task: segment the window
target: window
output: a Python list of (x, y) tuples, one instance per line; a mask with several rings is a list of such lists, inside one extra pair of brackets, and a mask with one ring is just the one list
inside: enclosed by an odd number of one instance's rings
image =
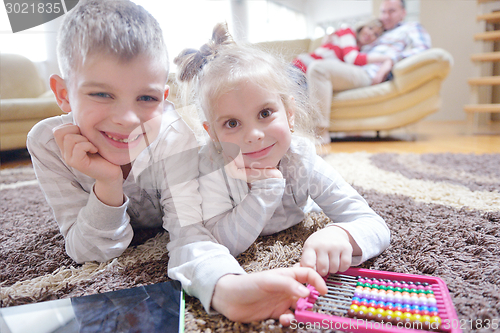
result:
[(176, 67), (173, 63), (173, 59), (185, 48), (198, 48), (210, 39), (212, 30), (216, 23), (225, 22), (231, 27), (231, 12), (229, 0), (200, 0), (178, 1), (138, 0), (132, 0), (137, 4), (142, 6), (152, 14), (157, 20), (162, 28), (169, 55), (172, 73), (176, 71)]
[(11, 53), (20, 54), (28, 58), (34, 62), (41, 62), (47, 60), (46, 32), (45, 25), (40, 25), (24, 31), (18, 32), (14, 34), (10, 25), (10, 22), (4, 5), (0, 5), (0, 37), (1, 53)]
[(266, 1), (248, 1), (248, 20), (249, 24), (248, 35), (248, 41), (253, 43), (265, 41), (282, 40), (289, 40), (307, 38), (307, 28), (305, 15), (287, 7), (284, 5), (268, 0)]

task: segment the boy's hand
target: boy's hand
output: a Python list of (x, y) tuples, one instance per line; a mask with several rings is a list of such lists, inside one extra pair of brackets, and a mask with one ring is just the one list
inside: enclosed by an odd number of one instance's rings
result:
[(78, 126), (73, 124), (63, 124), (53, 129), (53, 133), (57, 144), (60, 148), (63, 159), (70, 166), (96, 180), (94, 187), (94, 192), (98, 199), (105, 204), (111, 206), (118, 207), (122, 205), (124, 201), (123, 192), (123, 173), (121, 167), (108, 161), (98, 154), (98, 150), (87, 138), (82, 135)]
[(294, 306), (298, 298), (308, 296), (310, 292), (302, 283), (308, 283), (312, 285), (323, 295), (328, 291), (324, 279), (312, 269), (303, 267), (295, 267), (291, 268), (282, 268), (244, 275), (226, 275), (218, 280), (212, 300), (212, 307), (232, 321), (243, 322), (248, 322), (270, 318), (279, 319), (282, 325), (288, 326), (294, 317), (290, 308)]
[(350, 266), (352, 261), (353, 247), (351, 244), (351, 240), (347, 232), (342, 228), (335, 226), (330, 226), (317, 231), (310, 236), (305, 242), (303, 247), (303, 251), (300, 263), (300, 266), (314, 268), (320, 275), (325, 276), (329, 273), (333, 273), (346, 271)]
[(98, 180), (107, 181), (121, 179), (122, 173), (120, 166), (111, 163), (98, 154), (98, 149), (85, 137), (81, 134), (78, 126), (73, 124), (64, 124), (52, 129), (56, 142), (60, 149), (64, 160), (67, 164), (90, 177)]

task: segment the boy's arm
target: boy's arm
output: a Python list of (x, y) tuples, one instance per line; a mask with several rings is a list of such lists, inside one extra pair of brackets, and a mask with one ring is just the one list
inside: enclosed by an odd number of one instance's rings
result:
[(59, 149), (52, 135), (52, 126), (58, 120), (53, 119), (37, 124), (28, 135), (27, 146), (31, 156), (35, 172), (41, 188), (53, 212), (61, 232), (65, 238), (66, 251), (71, 258), (80, 264), (86, 261), (105, 261), (121, 255), (130, 243), (133, 233), (126, 210), (127, 202), (118, 207), (107, 206), (98, 200), (93, 191), (94, 180), (68, 166), (64, 163)]

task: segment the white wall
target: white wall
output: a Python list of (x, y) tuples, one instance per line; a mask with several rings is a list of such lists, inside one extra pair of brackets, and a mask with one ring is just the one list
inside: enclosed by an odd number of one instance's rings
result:
[[(450, 74), (444, 83), (442, 89), (443, 106), (439, 112), (433, 115), (428, 119), (441, 120), (463, 120), (467, 118), (463, 109), (463, 105), (471, 103), (471, 90), (467, 82), (467, 78), (483, 75), (491, 75), (491, 63), (481, 64), (470, 61), (471, 54), (492, 51), (492, 42), (474, 41), (474, 34), (485, 30), (485, 22), (476, 22), (476, 16), (481, 13), (486, 13), (496, 8), (500, 8), (500, 3), (479, 4), (475, 1), (469, 0), (421, 0), (421, 22), (431, 35), (433, 46), (448, 50), (454, 58), (454, 65)], [(489, 102), (487, 94), (492, 90), (487, 87), (483, 87), (479, 89), (482, 94), (482, 102)]]

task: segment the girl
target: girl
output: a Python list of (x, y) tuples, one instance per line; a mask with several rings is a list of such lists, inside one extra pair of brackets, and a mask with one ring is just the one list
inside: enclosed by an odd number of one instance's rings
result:
[(300, 54), (297, 58), (293, 60), (293, 64), (306, 73), (308, 65), (314, 60), (329, 59), (337, 59), (346, 63), (361, 66), (365, 65), (369, 63), (383, 62), (391, 59), (387, 56), (376, 54), (368, 54), (360, 52), (361, 47), (373, 43), (383, 32), (382, 22), (378, 19), (372, 19), (359, 25), (355, 32), (350, 28), (346, 28), (340, 29), (331, 34), (326, 36), (323, 40), (322, 45), (313, 52), (309, 54)]
[(205, 118), (203, 125), (212, 141), (200, 151), (200, 192), (203, 198), (202, 208), (205, 224), (219, 242), (227, 247), (234, 257), (243, 252), (261, 235), (268, 235), (288, 228), (302, 221), (306, 213), (319, 206), (332, 221), (324, 228), (311, 235), (304, 243), (300, 266), (315, 268), (322, 275), (343, 271), (381, 253), (389, 244), (390, 233), (383, 219), (374, 212), (357, 192), (341, 178), (337, 172), (315, 153), (315, 146), (307, 137), (312, 131), (311, 123), (314, 116), (300, 86), (293, 81), (289, 66), (271, 55), (250, 46), (238, 45), (231, 38), (225, 24), (218, 24), (214, 29), (212, 39), (198, 51), (190, 50), (182, 52), (174, 61), (179, 67), (178, 80), (190, 84), (195, 99)]

